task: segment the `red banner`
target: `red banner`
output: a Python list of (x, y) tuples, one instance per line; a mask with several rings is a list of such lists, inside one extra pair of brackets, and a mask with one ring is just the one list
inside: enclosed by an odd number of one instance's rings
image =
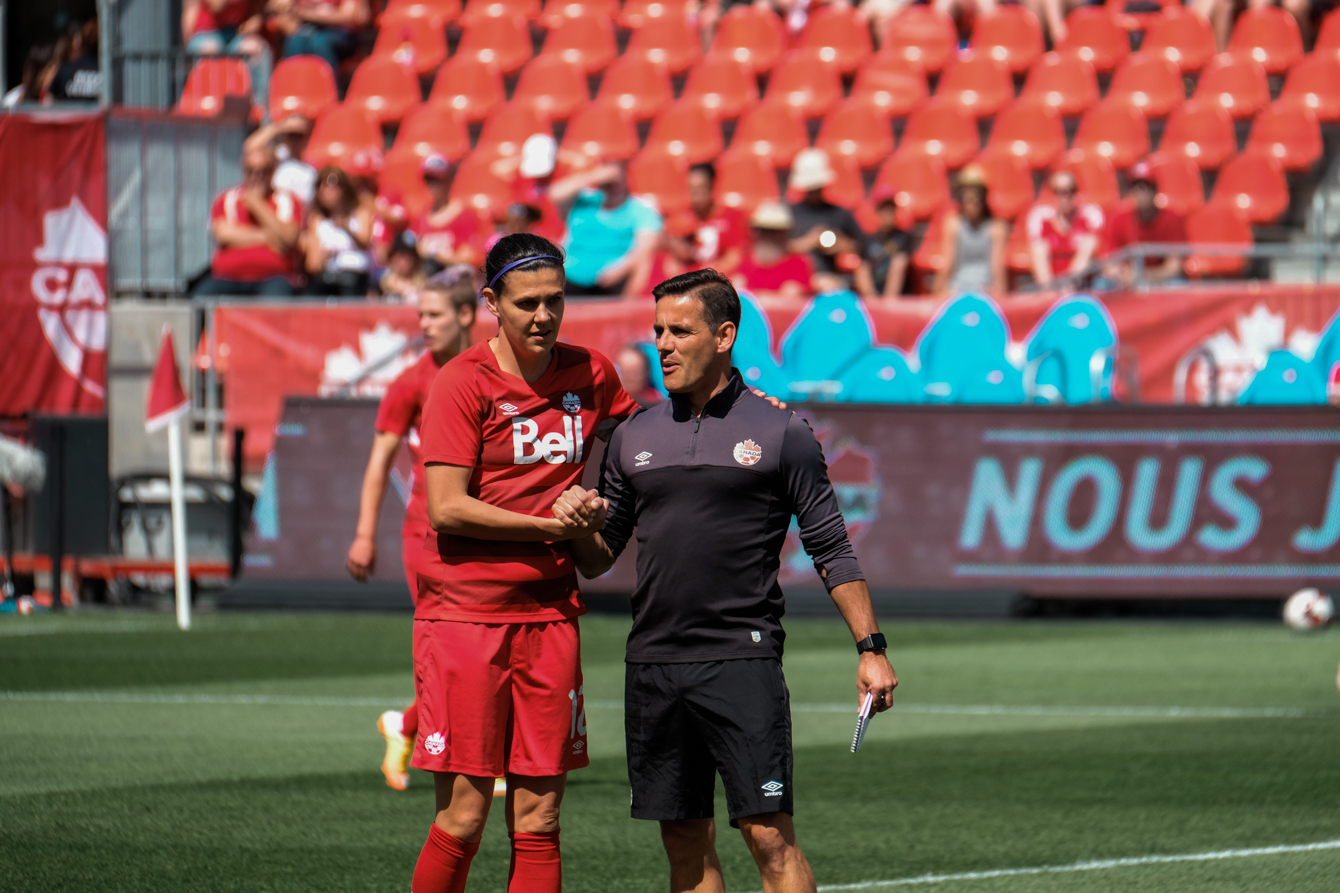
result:
[[(248, 464), (259, 465), (271, 446), (285, 395), (323, 395), (377, 396), (413, 357), (412, 339), (418, 328), (413, 308), (375, 305), (221, 307), (216, 318), (220, 372), (226, 375), (226, 407), (231, 425), (246, 427)], [(1176, 368), (1196, 350), (1209, 350), (1218, 368), (1220, 399), (1233, 399), (1273, 349), (1288, 347), (1308, 359), (1328, 322), (1340, 306), (1340, 288), (1239, 283), (1221, 288), (1110, 296), (1101, 298), (1145, 402), (1172, 403)], [(626, 343), (650, 340), (654, 305), (648, 300), (573, 301), (568, 304), (562, 330), (564, 341), (590, 346), (612, 356)], [(915, 354), (918, 339), (945, 303), (940, 299), (915, 299), (867, 306), (877, 342)], [(1059, 298), (1056, 294), (1030, 294), (1008, 298), (1000, 307), (1012, 344), (1022, 345)], [(807, 301), (762, 300), (777, 347), (808, 305)], [(1204, 367), (1197, 364), (1188, 380), (1189, 400), (1198, 401), (1206, 394)], [(476, 330), (476, 337), (488, 337), (497, 329), (485, 312)], [(378, 360), (383, 363), (350, 389), (349, 381)]]
[(0, 415), (16, 415), (32, 411), (59, 413), (102, 413), (106, 380), (107, 307), (107, 216), (104, 120), (99, 114), (60, 114), (0, 115), (0, 167), (6, 182), (0, 193), (0, 346)]

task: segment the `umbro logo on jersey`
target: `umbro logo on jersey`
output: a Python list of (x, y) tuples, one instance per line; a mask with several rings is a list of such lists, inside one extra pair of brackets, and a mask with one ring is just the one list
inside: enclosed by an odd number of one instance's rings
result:
[(518, 414), (519, 410), (518, 408), (509, 402), (500, 404), (499, 408), (505, 415), (510, 416)]
[(761, 460), (762, 454), (761, 447), (751, 440), (746, 440), (735, 445), (733, 453), (734, 460), (738, 463), (745, 466), (752, 466), (756, 464)]
[(570, 413), (577, 413), (581, 411), (582, 407), (580, 397), (574, 393), (568, 391), (563, 398), (562, 403), (564, 409)]
[(761, 786), (765, 797), (778, 797), (782, 795), (784, 784), (776, 781), (770, 781)]
[(445, 749), (445, 740), (443, 735), (439, 732), (434, 732), (426, 737), (424, 743), (424, 747), (430, 755), (440, 755)]
[(653, 454), (651, 452), (643, 451), (634, 457), (637, 461), (636, 466), (642, 466), (647, 465)]

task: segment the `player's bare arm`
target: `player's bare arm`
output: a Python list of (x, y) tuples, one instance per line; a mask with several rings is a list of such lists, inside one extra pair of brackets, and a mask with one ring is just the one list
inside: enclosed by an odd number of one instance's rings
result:
[(601, 576), (613, 566), (616, 557), (599, 532), (604, 525), (609, 507), (609, 501), (599, 496), (597, 491), (574, 486), (560, 496), (553, 508), (554, 516), (574, 529), (584, 529), (587, 534), (570, 540), (569, 544), (577, 570), (584, 578), (591, 579)]
[(387, 432), (377, 432), (366, 469), (361, 490), (359, 514), (355, 537), (346, 559), (347, 570), (357, 581), (364, 582), (375, 569), (376, 557), (376, 540), (379, 512), (386, 490), (392, 465), (401, 444), (401, 436)]
[(469, 495), (468, 488), (474, 469), (462, 466), (431, 463), (426, 468), (427, 503), (430, 525), (438, 533), (451, 533), (481, 539), (522, 542), (538, 542), (568, 540), (587, 535), (588, 530), (578, 527), (569, 527), (555, 517), (543, 518), (510, 511), (481, 501)]
[[(879, 632), (866, 582), (861, 580), (841, 584), (834, 587), (830, 594), (857, 643)], [(867, 693), (873, 694), (876, 711), (886, 710), (893, 705), (893, 690), (898, 684), (897, 678), (884, 650), (868, 651), (861, 654), (857, 674), (858, 703), (863, 701)]]

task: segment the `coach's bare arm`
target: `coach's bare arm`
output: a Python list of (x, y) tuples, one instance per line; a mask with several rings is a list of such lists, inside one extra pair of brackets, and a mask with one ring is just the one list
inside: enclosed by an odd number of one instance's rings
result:
[[(430, 462), (426, 467), (427, 506), (430, 524), (435, 531), (486, 540), (536, 542), (568, 540), (587, 536), (599, 526), (569, 526), (554, 517), (542, 518), (505, 510), (470, 496), (468, 490), (474, 468)], [(603, 511), (598, 522), (603, 525)]]
[[(869, 636), (879, 632), (867, 584), (863, 579), (833, 586), (830, 595), (850, 629), (855, 641), (859, 642)], [(863, 700), (867, 692), (874, 694), (874, 706), (877, 711), (884, 711), (893, 705), (893, 690), (899, 684), (896, 675), (884, 651), (867, 651), (860, 655), (857, 683), (858, 687), (858, 700)]]

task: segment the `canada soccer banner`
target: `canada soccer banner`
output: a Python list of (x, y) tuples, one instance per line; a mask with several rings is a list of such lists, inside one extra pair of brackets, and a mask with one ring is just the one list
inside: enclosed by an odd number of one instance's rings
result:
[(107, 305), (107, 213), (103, 118), (96, 114), (0, 115), (0, 171), (5, 171), (5, 186), (0, 191), (0, 346), (0, 415), (15, 415), (35, 411), (58, 413), (97, 413), (103, 411), (106, 380)]

